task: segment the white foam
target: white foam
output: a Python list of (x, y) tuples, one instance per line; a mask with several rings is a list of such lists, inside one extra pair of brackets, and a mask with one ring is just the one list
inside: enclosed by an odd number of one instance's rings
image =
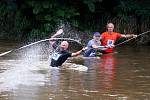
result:
[(6, 91), (11, 90), (18, 89), (20, 85), (31, 86), (36, 85), (40, 85), (40, 86), (45, 84), (45, 78), (44, 74), (43, 74), (39, 72), (38, 72), (43, 68), (38, 66), (38, 65), (40, 61), (39, 55), (40, 49), (35, 48), (37, 49), (35, 50), (36, 49), (32, 50), (34, 49), (29, 49), (25, 52), (24, 52), (19, 56), (19, 60), (14, 60), (10, 62), (11, 61), (5, 61), (5, 63), (1, 63), (1, 65), (12, 65), (9, 67), (10, 68), (6, 70), (2, 73), (0, 73), (0, 92), (2, 91)]
[(64, 68), (73, 70), (82, 71), (87, 71), (88, 69), (89, 68), (83, 65), (76, 64), (72, 63), (64, 63), (63, 66)]
[(8, 70), (7, 70), (4, 72), (0, 74), (0, 90), (3, 91), (8, 90), (17, 89), (19, 85), (27, 85), (25, 86), (29, 85), (27, 86), (31, 85), (29, 86), (36, 85), (43, 85), (44, 83), (44, 75), (43, 75), (39, 73), (34, 73), (35, 70), (41, 70), (38, 67), (30, 65), (25, 65), (27, 64), (23, 65), (24, 64), (20, 65), (19, 65)]

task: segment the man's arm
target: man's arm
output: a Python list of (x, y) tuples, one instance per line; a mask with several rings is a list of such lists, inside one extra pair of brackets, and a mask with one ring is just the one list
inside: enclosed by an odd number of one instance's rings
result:
[(93, 44), (92, 47), (93, 48), (97, 50), (99, 49), (97, 45)]
[(138, 36), (134, 34), (126, 34), (128, 35), (122, 34), (121, 37), (128, 38), (133, 38), (131, 37), (136, 38)]
[(76, 52), (71, 54), (72, 57), (77, 56), (79, 55), (87, 49), (87, 47), (83, 48), (80, 50)]
[[(88, 46), (93, 48), (97, 50), (99, 49), (98, 46), (94, 43), (95, 42), (91, 40), (88, 42)], [(100, 44), (101, 44), (101, 43), (100, 42)]]
[(63, 33), (63, 29), (59, 29), (55, 34), (50, 37), (49, 41), (52, 46), (55, 42), (56, 41), (52, 38), (54, 38), (62, 34)]

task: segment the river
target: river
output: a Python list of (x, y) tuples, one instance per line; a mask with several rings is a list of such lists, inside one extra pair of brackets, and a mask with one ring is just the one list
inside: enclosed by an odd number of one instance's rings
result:
[[(103, 55), (98, 58), (82, 58), (82, 57), (70, 59), (69, 58), (70, 62), (83, 65), (88, 67), (88, 71), (65, 70), (57, 69), (52, 69), (48, 66), (49, 64), (47, 60), (48, 56), (46, 46), (40, 45), (36, 45), (25, 49), (14, 52), (8, 54), (0, 57), (0, 100), (149, 100), (150, 98), (150, 61), (150, 52), (149, 54), (150, 46), (118, 46), (116, 49), (117, 52), (113, 54), (109, 54)], [(17, 47), (18, 43), (0, 41), (0, 53), (10, 50)]]

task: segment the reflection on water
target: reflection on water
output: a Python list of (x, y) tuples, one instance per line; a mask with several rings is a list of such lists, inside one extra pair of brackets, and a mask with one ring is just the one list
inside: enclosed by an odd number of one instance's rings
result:
[[(32, 48), (25, 49), (18, 52), (14, 52), (6, 56), (0, 57), (0, 100), (150, 100), (150, 69), (149, 64), (150, 56), (149, 51), (150, 47), (121, 47), (117, 48), (118, 54), (111, 54), (103, 55), (97, 58), (82, 58), (70, 59), (72, 63), (76, 63), (84, 65), (88, 67), (88, 71), (82, 71), (63, 69), (54, 68), (50, 68), (47, 61), (48, 57), (48, 54), (45, 46), (41, 45), (37, 45)], [(66, 65), (69, 67), (70, 65)]]
[(107, 89), (112, 89), (113, 87), (113, 85), (112, 84), (116, 77), (116, 65), (117, 61), (116, 61), (114, 56), (116, 55), (112, 54), (105, 54), (107, 55), (103, 55), (101, 58), (101, 63), (99, 67), (100, 67), (100, 75), (99, 76), (101, 80), (104, 80), (100, 83), (102, 84), (102, 88)]

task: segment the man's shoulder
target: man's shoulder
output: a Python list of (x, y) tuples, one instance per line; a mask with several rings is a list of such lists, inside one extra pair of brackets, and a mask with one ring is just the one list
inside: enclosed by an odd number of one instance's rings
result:
[(101, 34), (107, 34), (109, 32), (106, 31)]
[(94, 39), (90, 39), (92, 40), (88, 40), (91, 41), (96, 41)]
[(87, 42), (89, 43), (93, 43), (94, 41), (94, 39), (92, 39)]
[(73, 54), (68, 51), (63, 51), (64, 56), (65, 55), (68, 55)]
[(109, 35), (108, 34), (108, 32), (106, 31), (102, 33), (101, 36)]
[(118, 32), (113, 32), (113, 34), (121, 34)]

